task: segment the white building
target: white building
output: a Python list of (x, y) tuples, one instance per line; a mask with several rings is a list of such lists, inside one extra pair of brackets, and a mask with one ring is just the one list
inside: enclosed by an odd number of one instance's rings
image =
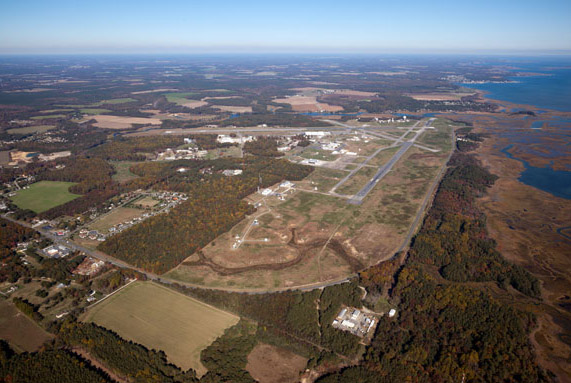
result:
[(330, 132), (322, 131), (306, 131), (305, 134), (306, 136), (311, 137), (322, 137), (331, 135), (331, 133)]
[(234, 176), (239, 175), (243, 173), (243, 170), (241, 169), (227, 169), (222, 172), (223, 175), (228, 176)]

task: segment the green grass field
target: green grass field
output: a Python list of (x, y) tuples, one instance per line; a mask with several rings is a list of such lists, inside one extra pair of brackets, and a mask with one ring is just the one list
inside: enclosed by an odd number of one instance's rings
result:
[(84, 114), (94, 115), (107, 113), (111, 112), (111, 110), (98, 108), (83, 108), (79, 110), (81, 111), (80, 112)]
[(184, 92), (182, 93), (168, 93), (164, 95), (167, 99), (168, 102), (175, 103), (181, 105), (190, 100), (189, 98), (193, 96), (197, 95), (197, 93), (189, 92)]
[(93, 106), (99, 106), (109, 104), (109, 105), (125, 103), (138, 101), (136, 99), (130, 98), (116, 98), (118, 99), (113, 99), (103, 100), (93, 104), (90, 105)]
[(23, 134), (38, 133), (42, 133), (55, 128), (57, 127), (54, 125), (38, 125), (36, 126), (31, 126), (18, 128), (8, 129), (7, 132), (9, 134)]
[(122, 337), (165, 352), (169, 361), (185, 370), (193, 367), (200, 375), (206, 371), (200, 362), (200, 352), (223, 334), (226, 328), (233, 326), (239, 321), (238, 317), (210, 306), (160, 285), (150, 282), (135, 282), (114, 295), (89, 309), (84, 320), (93, 322), (116, 332)]
[(29, 189), (19, 190), (12, 200), (15, 204), (22, 209), (29, 209), (37, 213), (41, 213), (55, 207), (70, 201), (76, 198), (80, 197), (80, 195), (70, 193), (68, 189), (70, 186), (75, 185), (75, 183), (67, 182), (45, 181), (41, 181), (30, 185)]
[(50, 119), (55, 119), (64, 118), (67, 116), (63, 114), (57, 114), (55, 115), (47, 115), (30, 117), (31, 120), (35, 120)]
[(138, 178), (138, 176), (130, 171), (131, 166), (137, 163), (133, 161), (115, 161), (111, 163), (115, 169), (116, 173), (111, 177), (118, 182), (123, 183), (133, 179)]

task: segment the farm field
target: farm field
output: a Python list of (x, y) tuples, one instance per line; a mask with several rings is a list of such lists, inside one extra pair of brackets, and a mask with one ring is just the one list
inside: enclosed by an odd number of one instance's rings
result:
[(151, 348), (164, 351), (169, 361), (185, 370), (192, 368), (200, 375), (204, 374), (206, 370), (200, 361), (200, 352), (224, 333), (225, 329), (234, 325), (239, 321), (238, 317), (210, 306), (160, 285), (150, 282), (135, 282), (114, 295), (89, 309), (83, 321), (93, 322), (116, 332), (123, 337)]
[(37, 213), (41, 213), (50, 209), (68, 202), (76, 198), (80, 197), (80, 195), (70, 193), (68, 189), (76, 183), (69, 182), (47, 181), (41, 181), (30, 185), (29, 189), (19, 190), (12, 200), (15, 204), (22, 209), (29, 209)]
[(52, 338), (52, 336), (46, 332), (38, 325), (22, 313), (11, 303), (5, 300), (0, 300), (0, 339), (4, 339), (8, 341), (13, 348), (19, 352), (30, 352), (37, 351), (44, 342)]
[(33, 126), (17, 128), (9, 129), (7, 131), (8, 134), (21, 134), (42, 133), (48, 131), (55, 128), (57, 126), (53, 125), (36, 125), (38, 126)]
[(155, 118), (133, 117), (114, 116), (108, 115), (94, 115), (89, 118), (95, 119), (98, 122), (94, 125), (101, 128), (114, 129), (128, 129), (132, 128), (132, 124), (149, 125), (162, 125), (162, 120)]

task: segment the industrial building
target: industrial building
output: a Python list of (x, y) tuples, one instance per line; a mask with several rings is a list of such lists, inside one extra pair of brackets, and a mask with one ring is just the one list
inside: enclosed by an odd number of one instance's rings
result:
[(377, 323), (378, 322), (374, 315), (365, 313), (358, 309), (347, 307), (342, 309), (333, 321), (332, 326), (340, 330), (349, 332), (356, 336), (363, 337), (370, 333), (372, 334), (372, 331)]

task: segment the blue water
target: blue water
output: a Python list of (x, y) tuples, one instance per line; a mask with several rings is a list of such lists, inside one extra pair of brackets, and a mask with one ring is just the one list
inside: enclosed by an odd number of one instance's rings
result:
[[(514, 76), (509, 78), (515, 83), (461, 84), (463, 86), (486, 91), (488, 98), (520, 104), (530, 105), (544, 109), (571, 112), (571, 57), (567, 56), (545, 58), (502, 58), (492, 62), (481, 63), (484, 65), (506, 65), (514, 67), (513, 72)], [(550, 120), (533, 121), (531, 129), (537, 129), (542, 127), (544, 123), (549, 127), (565, 128), (564, 132), (553, 132), (543, 129), (526, 132), (518, 131), (502, 134), (504, 138), (508, 137), (511, 143), (501, 151), (508, 157), (520, 161), (524, 165), (525, 169), (519, 177), (519, 181), (565, 199), (571, 199), (571, 171), (555, 171), (551, 166), (543, 167), (533, 167), (527, 161), (514, 157), (509, 151), (515, 143), (526, 145), (542, 142), (545, 134), (549, 135), (556, 134), (562, 136), (568, 136), (567, 132), (571, 132), (571, 120), (567, 118), (557, 117)], [(528, 153), (548, 158), (555, 159), (567, 153), (567, 141), (562, 137), (558, 142), (550, 145), (548, 153), (538, 150), (531, 145), (525, 149)], [(517, 72), (530, 72), (544, 74), (530, 77), (516, 77)], [(516, 112), (522, 108), (513, 108), (510, 112)], [(535, 114), (544, 114), (545, 110), (540, 110)]]
[(556, 171), (549, 167), (542, 168), (532, 166), (526, 161), (513, 156), (509, 151), (513, 147), (513, 143), (500, 150), (509, 158), (519, 161), (524, 165), (525, 169), (520, 175), (518, 180), (523, 183), (548, 192), (558, 197), (567, 199), (571, 199), (571, 172), (567, 171)]
[[(562, 111), (571, 111), (571, 58), (567, 58), (549, 59), (529, 59), (529, 61), (517, 62), (509, 62), (519, 69), (513, 69), (514, 76), (509, 79), (517, 82), (513, 83), (462, 84), (462, 86), (482, 90), (488, 92), (487, 97), (498, 100), (507, 101), (519, 104), (533, 105), (537, 107)], [(518, 77), (514, 74), (518, 72), (531, 72), (545, 74), (546, 76)]]

